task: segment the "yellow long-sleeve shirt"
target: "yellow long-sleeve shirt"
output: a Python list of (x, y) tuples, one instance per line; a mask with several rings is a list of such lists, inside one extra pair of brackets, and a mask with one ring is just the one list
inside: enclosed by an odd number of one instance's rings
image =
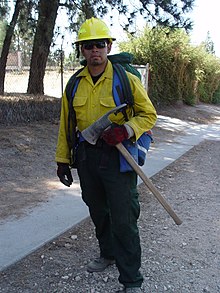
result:
[[(95, 85), (94, 85), (87, 67), (81, 71), (78, 75), (81, 79), (74, 97), (73, 105), (76, 115), (77, 126), (80, 132), (89, 126), (111, 109), (116, 107), (112, 93), (113, 73), (113, 69), (110, 61), (108, 61), (106, 68), (104, 72)], [(139, 79), (135, 76), (133, 74), (127, 73), (130, 82), (131, 88), (134, 98), (134, 103), (133, 108), (129, 107), (126, 110), (129, 121), (126, 122), (122, 113), (118, 113), (117, 115), (111, 114), (109, 117), (111, 121), (120, 125), (125, 123), (133, 129), (136, 140), (146, 131), (153, 127), (157, 118), (155, 109), (148, 96)], [(68, 122), (68, 102), (65, 90), (62, 101), (60, 124), (55, 161), (59, 162), (68, 163), (70, 162), (70, 152), (67, 140)]]

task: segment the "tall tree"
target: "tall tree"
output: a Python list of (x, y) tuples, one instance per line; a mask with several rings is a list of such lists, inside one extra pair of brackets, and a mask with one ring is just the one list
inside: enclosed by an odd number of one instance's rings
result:
[(38, 1), (36, 0), (25, 0), (25, 5), (23, 5), (21, 10), (19, 14), (19, 16), (16, 27), (15, 26), (14, 35), (12, 41), (11, 50), (13, 45), (14, 50), (23, 52), (22, 53), (22, 64), (25, 66), (30, 66), (31, 55), (32, 51), (33, 42), (36, 29), (36, 17), (38, 13)]
[(51, 43), (52, 41), (54, 28), (56, 20), (58, 8), (59, 8), (59, 0), (39, 0), (39, 15), (38, 20), (37, 27), (34, 39), (32, 55), (31, 59), (30, 72), (27, 92), (30, 94), (44, 94), (43, 80), (44, 78), (46, 65)]
[(1, 0), (0, 3), (0, 20), (3, 20), (8, 13), (9, 9), (9, 5), (8, 0)]
[[(32, 53), (31, 64), (28, 86), (28, 93), (33, 94), (43, 94), (43, 80), (50, 47), (53, 37), (58, 8), (62, 6), (66, 7), (69, 17), (72, 29), (75, 31), (85, 19), (93, 16), (102, 17), (112, 9), (117, 9), (119, 13), (127, 18), (127, 23), (124, 24), (124, 29), (128, 31), (133, 29), (134, 20), (138, 15), (142, 15), (145, 19), (153, 25), (160, 24), (161, 26), (178, 27), (183, 27), (188, 31), (191, 27), (191, 23), (189, 19), (185, 17), (186, 12), (192, 9), (195, 0), (141, 0), (135, 1), (135, 5), (126, 6), (123, 0), (46, 0), (17, 0), (15, 3), (15, 11), (17, 11), (18, 3), (23, 3), (33, 5), (33, 3), (39, 3), (38, 10), (38, 18)], [(4, 84), (5, 67), (3, 63), (7, 60), (7, 56), (8, 50), (5, 50), (0, 71), (0, 87), (1, 93), (4, 89), (3, 82)], [(11, 38), (9, 36), (14, 30), (14, 26), (18, 18), (14, 18), (5, 40), (9, 49)], [(4, 11), (7, 0), (2, 0), (3, 5), (0, 5), (0, 14), (2, 7)], [(114, 20), (114, 15), (111, 19)]]
[(208, 30), (205, 42), (203, 44), (205, 49), (208, 53), (213, 55), (215, 54), (214, 43), (211, 38), (210, 33)]
[[(25, 66), (30, 66), (31, 56), (33, 43), (34, 35), (34, 28), (28, 28), (24, 34), (22, 34), (20, 30), (16, 27), (13, 38), (10, 50), (21, 51), (22, 53), (22, 65)], [(13, 50), (12, 48), (13, 45)]]
[(78, 1), (68, 0), (61, 1), (55, 0), (39, 0), (39, 16), (34, 41), (31, 62), (29, 79), (27, 93), (32, 94), (44, 94), (44, 90), (43, 81), (45, 73), (47, 58), (48, 60), (50, 46), (54, 35), (54, 31), (58, 9), (60, 7), (65, 7), (70, 18), (70, 21), (72, 21), (72, 17), (76, 15), (79, 11), (78, 22), (83, 22), (87, 18), (89, 18), (95, 15), (95, 11), (91, 0), (82, 0)]
[(10, 23), (7, 27), (6, 32), (5, 38), (3, 44), (2, 50), (0, 58), (0, 94), (3, 95), (4, 93), (4, 84), (6, 69), (7, 58), (9, 51), (9, 50), (15, 27), (19, 14), (20, 11), (23, 4), (23, 0), (17, 0), (15, 4), (15, 7), (11, 22)]
[(7, 24), (5, 21), (1, 21), (0, 19), (0, 55), (1, 53), (2, 48), (3, 44), (3, 43), (5, 36)]
[[(94, 16), (101, 17), (108, 13), (110, 9), (116, 8), (119, 12), (127, 17), (127, 22), (124, 27), (127, 31), (133, 25), (133, 21), (138, 14), (143, 15), (146, 19), (146, 21), (156, 24), (158, 23), (162, 26), (177, 27), (183, 27), (188, 31), (191, 27), (191, 23), (189, 19), (184, 17), (185, 13), (192, 9), (195, 0), (138, 0), (138, 5), (132, 6), (132, 8), (125, 5), (123, 0), (64, 0), (62, 1), (48, 0), (46, 1), (40, 1), (39, 20), (34, 42), (28, 89), (28, 93), (33, 94), (43, 94), (43, 79), (45, 72), (46, 62), (49, 52), (49, 45), (51, 44), (53, 35), (52, 32), (55, 25), (55, 19), (58, 6), (63, 6), (67, 8), (68, 13), (72, 29), (76, 31), (80, 24), (87, 18)], [(46, 14), (46, 19), (44, 18), (46, 9), (46, 7), (50, 10)], [(44, 38), (46, 34), (48, 38)], [(51, 38), (49, 41), (49, 34)]]

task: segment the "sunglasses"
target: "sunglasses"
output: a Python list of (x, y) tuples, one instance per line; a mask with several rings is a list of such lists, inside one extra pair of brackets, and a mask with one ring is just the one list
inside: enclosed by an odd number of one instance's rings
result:
[(82, 43), (82, 47), (87, 50), (92, 50), (94, 46), (99, 49), (101, 49), (105, 48), (107, 44), (105, 40), (101, 41), (89, 41)]

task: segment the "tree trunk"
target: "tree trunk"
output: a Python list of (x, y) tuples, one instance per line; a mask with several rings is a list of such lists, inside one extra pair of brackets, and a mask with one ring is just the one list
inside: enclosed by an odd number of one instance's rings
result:
[(23, 0), (17, 0), (15, 6), (15, 8), (10, 25), (7, 26), (6, 35), (4, 41), (0, 58), (0, 94), (3, 95), (4, 93), (4, 84), (6, 71), (6, 67), (7, 59), (11, 43), (11, 42), (14, 32), (15, 25), (16, 25), (20, 10), (21, 10)]
[(36, 32), (35, 34), (32, 54), (31, 61), (29, 79), (27, 93), (36, 95), (39, 94), (44, 94), (44, 88), (43, 81), (45, 73), (46, 65), (53, 36), (53, 32), (56, 20), (58, 8), (59, 8), (59, 0), (40, 0), (39, 5), (39, 15)]

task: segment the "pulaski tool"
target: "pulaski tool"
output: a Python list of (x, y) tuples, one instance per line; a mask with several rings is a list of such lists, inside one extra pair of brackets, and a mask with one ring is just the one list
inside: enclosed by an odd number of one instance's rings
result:
[(102, 116), (95, 122), (87, 128), (82, 131), (81, 133), (85, 140), (91, 144), (95, 145), (97, 141), (101, 134), (106, 128), (112, 124), (111, 120), (108, 118), (110, 114), (114, 113), (115, 115), (122, 110), (122, 109), (127, 107), (127, 104), (124, 103), (112, 109)]
[[(151, 181), (145, 174), (140, 167), (136, 162), (131, 155), (127, 150), (122, 143), (118, 143), (116, 147), (124, 157), (138, 175), (164, 208), (173, 219), (176, 224), (179, 225), (183, 222), (182, 221), (177, 215), (171, 207)], [(108, 119), (109, 115), (113, 113), (117, 114), (119, 111), (127, 106), (126, 104), (123, 104), (119, 106), (114, 108), (101, 117), (95, 122), (87, 128), (81, 132), (81, 133), (85, 140), (91, 144), (95, 145), (97, 141), (100, 136), (105, 129), (112, 124), (112, 123), (109, 118)]]

